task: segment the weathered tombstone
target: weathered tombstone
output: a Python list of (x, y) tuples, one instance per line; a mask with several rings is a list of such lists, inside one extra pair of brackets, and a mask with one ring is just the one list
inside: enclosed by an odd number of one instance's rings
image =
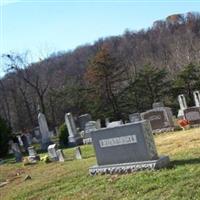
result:
[(28, 147), (29, 158), (28, 156), (29, 160), (29, 161), (34, 162), (38, 160), (40, 160), (40, 158), (36, 151), (35, 152), (35, 148), (32, 146), (30, 147)]
[(137, 122), (142, 120), (141, 117), (140, 113), (132, 113), (134, 114), (130, 114), (129, 117), (129, 121), (132, 122)]
[(49, 130), (46, 119), (45, 115), (43, 113), (39, 112), (38, 116), (38, 120), (40, 131), (42, 138), (41, 137), (42, 141), (41, 140), (42, 144), (41, 147), (42, 149), (43, 150), (47, 150), (47, 148), (51, 143)]
[(63, 152), (62, 149), (58, 149), (56, 152), (58, 159), (59, 162), (64, 162), (65, 161), (65, 157)]
[(109, 118), (105, 118), (105, 122), (106, 128), (107, 126), (110, 122)]
[(191, 126), (200, 125), (200, 107), (191, 107), (184, 109), (184, 118), (189, 121), (189, 123)]
[(73, 117), (71, 113), (67, 113), (65, 116), (65, 122), (68, 130), (69, 136), (68, 138), (69, 142), (69, 146), (75, 146), (83, 143), (83, 141), (80, 135), (77, 131)]
[(101, 128), (101, 119), (97, 119), (96, 122), (96, 128), (99, 129)]
[(96, 121), (90, 121), (86, 123), (85, 126), (84, 134), (83, 138), (83, 142), (84, 144), (88, 144), (92, 143), (92, 141), (90, 133), (95, 130), (97, 129), (97, 125)]
[(58, 161), (58, 156), (56, 150), (57, 152), (57, 145), (55, 144), (51, 144), (53, 145), (49, 145), (48, 148), (48, 154), (51, 160), (54, 161)]
[(14, 154), (16, 162), (22, 162), (22, 159), (23, 157), (18, 144), (13, 142), (14, 141), (10, 141), (9, 143), (11, 147), (11, 149)]
[(145, 112), (141, 113), (141, 116), (143, 120), (149, 120), (150, 122), (153, 133), (157, 133), (171, 131), (174, 129), (173, 117), (171, 109), (168, 107), (159, 107), (159, 105), (161, 106), (164, 104), (158, 103), (157, 102), (156, 107), (154, 103), (154, 108)]
[(118, 120), (120, 121), (115, 121), (107, 123), (107, 127), (112, 127), (121, 126), (123, 124), (122, 120)]
[(188, 108), (187, 107), (187, 105), (185, 97), (182, 93), (181, 95), (178, 95), (178, 100), (180, 108), (178, 112), (178, 118), (183, 118), (184, 116), (184, 109)]
[(85, 128), (86, 123), (92, 120), (91, 115), (89, 114), (85, 114), (78, 117), (78, 122), (80, 129), (80, 130), (84, 130)]
[(75, 155), (76, 159), (82, 159), (82, 153), (80, 147), (76, 147), (75, 150)]
[(110, 173), (122, 173), (131, 172), (144, 169), (156, 169), (164, 167), (169, 164), (169, 157), (167, 156), (158, 157), (157, 152), (152, 133), (149, 121), (144, 121), (129, 123), (116, 127), (108, 128), (104, 128), (91, 132), (92, 139), (97, 161), (97, 165), (89, 168), (90, 175)]
[(194, 91), (193, 93), (195, 104), (196, 107), (200, 107), (200, 92), (198, 91)]

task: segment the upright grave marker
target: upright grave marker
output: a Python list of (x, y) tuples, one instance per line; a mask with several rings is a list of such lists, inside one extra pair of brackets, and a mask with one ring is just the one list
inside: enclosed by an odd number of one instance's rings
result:
[(91, 135), (96, 155), (97, 162), (97, 166), (90, 167), (89, 172), (93, 175), (100, 173), (116, 173), (131, 172), (143, 169), (155, 169), (167, 166), (169, 162), (169, 157), (165, 156), (161, 157), (158, 157), (149, 121), (139, 121), (141, 122), (130, 123), (124, 124), (120, 126), (108, 128), (104, 128), (91, 132)]
[(171, 131), (174, 129), (173, 117), (171, 109), (168, 107), (164, 107), (164, 105), (163, 104), (159, 102), (160, 103), (154, 103), (153, 105), (153, 109), (149, 110), (145, 112), (141, 113), (141, 116), (143, 120), (149, 120), (150, 122), (153, 133), (155, 133)]
[(48, 147), (51, 142), (50, 137), (49, 130), (46, 119), (45, 115), (43, 113), (39, 112), (38, 116), (39, 130), (40, 128), (41, 138), (42, 136), (41, 141), (42, 145), (41, 146), (42, 150), (47, 150)]
[(68, 131), (69, 135), (68, 140), (69, 138), (69, 145), (71, 146), (75, 146), (83, 143), (83, 141), (80, 135), (77, 131), (73, 117), (71, 113), (67, 113), (65, 116), (65, 121)]

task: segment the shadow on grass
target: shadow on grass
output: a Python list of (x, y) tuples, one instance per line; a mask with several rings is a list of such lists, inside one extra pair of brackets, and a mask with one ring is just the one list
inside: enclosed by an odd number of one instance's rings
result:
[(170, 162), (170, 165), (173, 167), (181, 165), (186, 165), (190, 164), (188, 165), (193, 164), (200, 164), (200, 158), (194, 158), (192, 159), (188, 159), (174, 160)]

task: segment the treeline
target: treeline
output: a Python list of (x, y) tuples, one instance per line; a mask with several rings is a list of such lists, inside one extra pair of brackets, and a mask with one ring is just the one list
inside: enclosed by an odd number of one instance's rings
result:
[(129, 113), (137, 112), (141, 112), (151, 108), (153, 102), (158, 101), (164, 101), (165, 105), (172, 107), (175, 115), (178, 108), (177, 95), (183, 93), (187, 95), (189, 105), (193, 105), (192, 91), (200, 89), (200, 17), (199, 13), (188, 13), (184, 15), (177, 14), (168, 17), (164, 20), (156, 21), (153, 26), (145, 30), (141, 30), (137, 32), (128, 30), (121, 36), (110, 37), (96, 41), (93, 45), (84, 45), (77, 48), (74, 51), (65, 53), (56, 53), (48, 58), (37, 63), (29, 64), (26, 60), (26, 55), (20, 55), (16, 53), (12, 53), (4, 56), (8, 72), (0, 81), (0, 114), (9, 124), (15, 130), (20, 130), (37, 126), (37, 116), (38, 104), (46, 116), (51, 127), (59, 125), (63, 122), (65, 112), (71, 112), (78, 116), (84, 113), (91, 113), (94, 118), (126, 119)]

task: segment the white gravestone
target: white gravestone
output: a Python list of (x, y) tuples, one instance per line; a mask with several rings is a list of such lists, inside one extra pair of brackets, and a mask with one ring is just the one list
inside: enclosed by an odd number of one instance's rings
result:
[(194, 91), (193, 93), (195, 104), (196, 107), (200, 107), (200, 92), (198, 91)]
[(187, 109), (187, 105), (185, 97), (182, 93), (181, 95), (178, 95), (178, 100), (180, 108), (178, 112), (178, 117), (183, 117), (184, 115), (184, 110)]
[(40, 132), (42, 137), (42, 149), (45, 150), (46, 150), (49, 144), (51, 143), (50, 138), (49, 128), (48, 127), (45, 115), (43, 113), (39, 112), (38, 116), (38, 120)]
[(75, 155), (76, 159), (82, 159), (82, 153), (80, 147), (76, 147), (75, 150)]
[(120, 121), (115, 121), (107, 123), (107, 127), (114, 127), (123, 125), (123, 124), (122, 120), (118, 120)]
[(53, 145), (49, 145), (48, 148), (48, 154), (51, 160), (54, 161), (58, 161), (58, 156), (56, 150), (57, 152), (57, 148), (56, 144), (51, 144)]
[(65, 116), (65, 123), (67, 127), (69, 135), (68, 139), (69, 141), (69, 145), (72, 146), (82, 144), (82, 139), (80, 135), (77, 131), (73, 117), (71, 113), (67, 113)]
[(56, 152), (58, 159), (59, 162), (64, 162), (65, 161), (65, 157), (63, 151), (60, 149), (59, 148)]

